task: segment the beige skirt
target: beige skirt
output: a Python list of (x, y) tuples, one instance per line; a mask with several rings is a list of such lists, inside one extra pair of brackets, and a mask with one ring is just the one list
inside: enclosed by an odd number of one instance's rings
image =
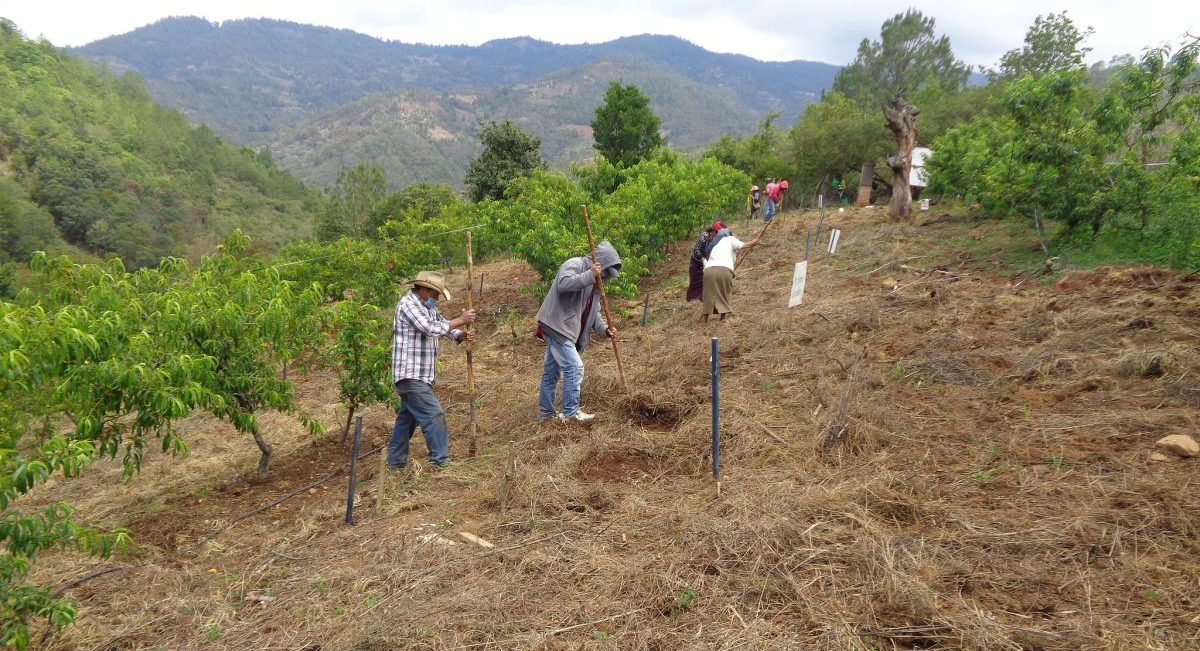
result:
[(705, 268), (703, 275), (703, 314), (724, 314), (733, 312), (731, 301), (734, 276), (733, 270), (723, 266)]

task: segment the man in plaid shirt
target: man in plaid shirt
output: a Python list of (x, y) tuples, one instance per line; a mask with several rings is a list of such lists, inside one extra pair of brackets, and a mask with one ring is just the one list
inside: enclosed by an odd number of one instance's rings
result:
[(451, 299), (441, 272), (422, 271), (413, 282), (413, 288), (402, 296), (395, 310), (392, 356), (393, 383), (401, 400), (389, 445), (387, 462), (390, 469), (397, 470), (405, 467), (408, 463), (410, 440), (417, 426), (421, 428), (427, 444), (429, 459), (435, 466), (443, 467), (449, 462), (448, 433), (444, 412), (432, 389), (435, 379), (439, 337), (449, 337), (458, 343), (473, 338), (474, 334), (458, 329), (475, 321), (474, 311), (465, 311), (455, 320), (447, 320), (437, 312), (436, 303), (440, 296)]

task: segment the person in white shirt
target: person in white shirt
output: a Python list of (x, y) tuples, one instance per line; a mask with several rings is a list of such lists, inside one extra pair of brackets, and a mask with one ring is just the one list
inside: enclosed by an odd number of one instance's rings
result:
[(761, 231), (755, 239), (746, 244), (734, 236), (728, 228), (719, 231), (715, 237), (717, 241), (704, 265), (703, 280), (703, 308), (701, 322), (707, 323), (711, 314), (720, 314), (720, 320), (724, 321), (727, 314), (732, 313), (731, 297), (736, 261), (736, 252), (743, 249), (747, 251), (758, 245), (762, 235)]

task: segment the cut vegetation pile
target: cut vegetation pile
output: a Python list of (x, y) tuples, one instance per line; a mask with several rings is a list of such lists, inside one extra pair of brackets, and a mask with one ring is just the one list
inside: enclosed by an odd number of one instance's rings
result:
[[(346, 475), (304, 488), (344, 465), (349, 452), (329, 438), (313, 440), (282, 416), (268, 424), (282, 449), (266, 483), (251, 479), (255, 450), (224, 425), (197, 418), (183, 425), (193, 451), (183, 461), (148, 460), (142, 475), (122, 485), (115, 465), (39, 492), (37, 498), (67, 497), (87, 522), (132, 527), (139, 545), (120, 568), (68, 590), (81, 604), (78, 624), (46, 641), (51, 649), (214, 648), (241, 649), (951, 649), (1179, 649), (1198, 645), (1199, 459), (1149, 460), (1156, 440), (1170, 434), (1196, 435), (1200, 391), (1200, 279), (1155, 269), (1111, 268), (1048, 277), (1009, 266), (979, 245), (1003, 225), (970, 226), (946, 218), (895, 226), (870, 210), (827, 215), (825, 225), (844, 229), (837, 257), (813, 255), (804, 306), (785, 309), (792, 271), (816, 214), (789, 213), (738, 273), (732, 321), (698, 326), (698, 304), (682, 305), (690, 243), (680, 243), (653, 282), (648, 326), (622, 317), (620, 345), (632, 394), (622, 395), (610, 349), (597, 344), (588, 353), (583, 405), (599, 415), (591, 428), (535, 424), (543, 348), (531, 337), (536, 301), (516, 288), (535, 279), (525, 266), (507, 261), (484, 266), (487, 280), (476, 356), (481, 456), (467, 460), (464, 356), (447, 345), (438, 389), (449, 414), (455, 467), (440, 473), (424, 465), (403, 475), (378, 477), (376, 455), (361, 462), (357, 526), (342, 525)], [(720, 492), (709, 474), (709, 335), (721, 337), (722, 439)], [(336, 392), (329, 377), (303, 379), (301, 404), (332, 425)], [(36, 579), (53, 585), (102, 568), (59, 557), (39, 564)], [(385, 443), (392, 417), (381, 409), (367, 412), (366, 452)], [(298, 496), (235, 523), (234, 519), (298, 489)], [(640, 300), (614, 306), (640, 318)]]

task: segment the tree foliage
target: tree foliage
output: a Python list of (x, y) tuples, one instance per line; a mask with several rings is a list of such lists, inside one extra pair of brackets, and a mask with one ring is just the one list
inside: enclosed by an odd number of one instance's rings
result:
[(0, 159), (8, 177), (0, 188), (0, 258), (26, 261), (31, 250), (80, 251), (119, 255), (130, 267), (153, 266), (163, 257), (201, 250), (238, 226), (275, 243), (305, 234), (310, 222), (301, 209), (306, 190), (268, 156), (220, 142), (205, 126), (193, 127), (181, 113), (153, 105), (139, 77), (132, 75), (118, 77), (96, 70), (81, 59), (61, 53), (47, 43), (26, 40), (11, 23), (0, 24)]
[(613, 82), (609, 86), (602, 104), (597, 107), (591, 126), (593, 131), (594, 148), (609, 161), (621, 167), (629, 167), (650, 156), (653, 151), (662, 146), (664, 142), (659, 132), (661, 122), (651, 109), (649, 99), (636, 86)]
[(1038, 76), (1028, 74), (1004, 84), (999, 114), (981, 116), (949, 130), (933, 144), (934, 154), (929, 161), (930, 191), (979, 201), (988, 215), (1053, 221), (1064, 225), (1056, 246), (1101, 246), (1122, 250), (1131, 258), (1185, 267), (1200, 261), (1200, 232), (1193, 217), (1200, 204), (1200, 156), (1200, 84), (1197, 80), (1200, 41), (1193, 40), (1173, 51), (1165, 47), (1148, 50), (1136, 64), (1119, 70), (1105, 88), (1097, 90), (1087, 84), (1085, 71), (1080, 67)]
[(936, 36), (934, 18), (914, 9), (910, 9), (885, 21), (882, 26), (879, 40), (863, 39), (859, 46), (855, 59), (839, 71), (833, 82), (832, 89), (852, 99), (865, 108), (876, 108), (893, 97), (900, 96), (918, 102), (925, 95), (950, 93), (961, 89), (969, 76), (970, 68), (955, 58), (948, 36)]
[(360, 408), (378, 403), (391, 401), (394, 397), (390, 367), (391, 343), (389, 323), (380, 317), (380, 308), (362, 301), (352, 295), (335, 305), (330, 314), (333, 333), (333, 342), (325, 356), (325, 364), (337, 371), (339, 398), (346, 411), (346, 418), (342, 428), (342, 442), (347, 438), (355, 414)]
[(319, 241), (328, 242), (343, 236), (361, 238), (373, 235), (371, 227), (377, 220), (376, 215), (388, 195), (383, 169), (377, 165), (363, 160), (352, 167), (343, 169), (338, 175), (335, 185), (322, 202), (316, 220), (316, 234)]
[[(580, 205), (588, 204), (596, 239), (610, 239), (617, 247), (623, 262), (621, 277), (611, 284), (614, 291), (628, 296), (636, 294), (636, 282), (648, 272), (649, 266), (661, 259), (667, 247), (715, 219), (741, 213), (749, 178), (743, 173), (711, 158), (690, 162), (664, 148), (650, 158), (622, 171), (604, 158), (593, 167), (575, 169), (577, 181), (560, 174), (543, 171), (514, 183), (505, 202), (494, 202), (484, 216), (488, 225), (485, 234), (508, 242), (514, 254), (530, 263), (546, 282), (553, 278), (563, 260), (588, 253)], [(587, 187), (598, 188), (606, 184), (595, 179), (614, 178), (619, 171), (622, 181), (612, 193), (590, 193)]]
[(780, 116), (779, 112), (771, 112), (760, 122), (756, 131), (751, 135), (740, 139), (730, 134), (726, 134), (706, 149), (704, 155), (746, 173), (752, 181), (760, 182), (768, 178), (783, 178), (791, 175), (789, 166), (785, 160), (786, 153), (783, 146), (784, 136), (783, 130), (775, 124)]
[(388, 220), (410, 220), (418, 222), (428, 222), (440, 218), (444, 210), (453, 208), (464, 202), (449, 184), (417, 183), (403, 188), (388, 197), (379, 207), (370, 232), (376, 236), (378, 227)]
[(252, 429), (255, 407), (292, 409), (290, 383), (265, 376), (282, 359), (292, 359), (311, 346), (312, 299), (269, 272), (252, 273), (235, 256), (246, 249), (249, 240), (235, 233), (222, 251), (194, 269), (181, 259), (167, 258), (156, 267), (129, 272), (117, 257), (100, 264), (78, 264), (63, 256), (33, 255), (31, 265), (43, 292), (21, 291), (12, 302), (0, 302), (0, 440), (0, 641), (22, 649), (27, 644), (30, 618), (43, 617), (52, 628), (71, 623), (75, 606), (25, 579), (41, 551), (53, 548), (73, 549), (102, 558), (124, 548), (128, 531), (102, 532), (75, 524), (71, 506), (57, 502), (31, 514), (18, 507), (18, 499), (55, 473), (72, 478), (98, 457), (120, 457), (127, 475), (137, 472), (150, 441), (172, 455), (186, 452), (186, 443), (172, 424), (197, 410), (205, 410)]
[(820, 102), (809, 105), (800, 119), (788, 134), (788, 145), (795, 171), (794, 178), (805, 187), (812, 187), (825, 178), (844, 178), (847, 173), (856, 169), (864, 161), (877, 160), (886, 153), (890, 138), (881, 120), (872, 112), (868, 112), (844, 95), (835, 91), (826, 94)]
[(493, 121), (481, 126), (478, 134), (484, 150), (469, 166), (466, 174), (465, 183), (471, 201), (478, 201), (488, 198), (497, 199), (502, 198), (507, 187), (516, 178), (529, 176), (536, 170), (546, 167), (540, 152), (541, 139), (522, 130), (512, 121), (506, 120), (502, 122)]
[(1013, 79), (1026, 74), (1038, 76), (1080, 68), (1084, 66), (1084, 59), (1091, 49), (1081, 44), (1095, 32), (1090, 26), (1081, 31), (1064, 12), (1056, 14), (1039, 15), (1026, 34), (1023, 47), (1008, 51), (1001, 58), (999, 70), (990, 72), (993, 79)]

